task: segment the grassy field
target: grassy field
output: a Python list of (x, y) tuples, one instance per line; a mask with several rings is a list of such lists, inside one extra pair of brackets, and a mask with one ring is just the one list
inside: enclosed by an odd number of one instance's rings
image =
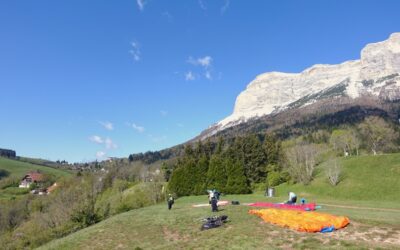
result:
[(394, 202), (393, 206), (400, 207), (400, 192), (395, 190), (400, 190), (400, 154), (391, 154), (387, 155), (351, 157), (341, 159), (343, 167), (343, 180), (335, 188), (328, 183), (324, 169), (326, 167), (323, 163), (317, 170), (316, 177), (312, 184), (307, 186), (301, 185), (282, 185), (277, 188), (277, 193), (286, 193), (290, 190), (295, 192), (301, 196), (310, 199), (325, 197), (331, 199), (347, 201), (357, 200), (364, 201), (383, 201)]
[(67, 176), (68, 176), (72, 173), (66, 171), (48, 167), (33, 164), (9, 159), (0, 157), (0, 169), (6, 170), (6, 171), (10, 172), (10, 176), (23, 177), (27, 172), (32, 171), (38, 170), (44, 173), (52, 174), (58, 177)]
[(301, 233), (265, 223), (259, 217), (247, 214), (250, 207), (243, 205), (235, 206), (231, 205), (223, 207), (217, 214), (224, 214), (229, 216), (230, 221), (222, 227), (205, 231), (200, 231), (201, 219), (213, 215), (209, 207), (193, 208), (192, 204), (207, 203), (207, 196), (198, 196), (184, 197), (177, 200), (172, 210), (168, 211), (165, 203), (145, 208), (130, 211), (113, 217), (63, 238), (51, 242), (40, 249), (215, 249), (219, 248), (228, 249), (369, 249), (400, 249), (400, 196), (396, 193), (400, 188), (400, 154), (380, 156), (367, 156), (343, 159), (343, 166), (344, 179), (337, 187), (331, 187), (326, 180), (322, 165), (315, 179), (309, 186), (295, 185), (290, 186), (285, 184), (277, 187), (277, 198), (265, 198), (262, 193), (246, 195), (238, 195), (222, 196), (223, 200), (237, 200), (243, 203), (262, 201), (281, 202), (287, 199), (287, 190), (293, 190), (306, 199), (323, 205), (319, 211), (339, 215), (344, 215), (350, 218), (351, 224), (345, 228), (332, 233), (322, 234)]
[[(14, 160), (9, 159), (0, 157), (0, 169), (5, 170), (10, 173), (9, 177), (14, 178), (22, 178), (27, 172), (39, 170), (43, 173), (51, 174), (57, 177), (66, 177), (71, 175), (71, 172), (43, 166), (33, 164)], [(21, 189), (14, 187), (9, 187), (5, 189), (0, 189), (0, 199), (8, 199), (13, 198), (19, 195), (22, 195), (26, 193), (26, 189)]]
[[(172, 210), (168, 211), (165, 203), (120, 214), (102, 222), (61, 239), (51, 242), (39, 249), (133, 249), (137, 248), (146, 249), (211, 249), (215, 248), (234, 249), (307, 248), (344, 248), (363, 249), (371, 248), (394, 249), (400, 247), (400, 211), (385, 211), (369, 209), (361, 209), (339, 208), (324, 206), (320, 211), (349, 216), (352, 223), (344, 229), (328, 234), (318, 234), (301, 233), (265, 223), (259, 217), (247, 214), (250, 207), (242, 205), (238, 206), (229, 205), (224, 207), (216, 214), (229, 216), (230, 221), (222, 227), (205, 231), (200, 231), (201, 219), (208, 216), (213, 215), (208, 207), (200, 208), (192, 208), (191, 204), (204, 203), (208, 201), (206, 196), (178, 198)], [(222, 198), (244, 202), (268, 200), (260, 194), (228, 196)], [(284, 197), (272, 199), (272, 201), (281, 201)]]

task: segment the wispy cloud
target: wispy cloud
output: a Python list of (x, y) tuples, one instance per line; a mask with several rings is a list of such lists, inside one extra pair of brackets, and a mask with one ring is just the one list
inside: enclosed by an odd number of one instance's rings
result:
[(118, 147), (110, 138), (106, 138), (104, 142), (106, 149), (116, 149)]
[(225, 0), (225, 2), (223, 6), (221, 8), (221, 14), (224, 14), (226, 12), (230, 5), (230, 0)]
[(195, 78), (194, 74), (190, 71), (186, 73), (185, 76), (185, 80), (187, 81), (191, 81), (195, 80)]
[(147, 3), (147, 1), (145, 0), (136, 0), (138, 7), (140, 11), (144, 11), (144, 8)]
[(167, 19), (168, 22), (173, 22), (173, 18), (172, 14), (168, 11), (164, 11), (163, 13), (162, 11), (162, 16)]
[(203, 57), (202, 57), (195, 59), (191, 57), (189, 57), (188, 62), (189, 63), (194, 65), (198, 65), (203, 67), (206, 68), (210, 67), (212, 63), (213, 59), (211, 56), (205, 56)]
[(198, 58), (197, 60), (198, 64), (206, 68), (209, 68), (207, 67), (211, 66), (212, 60), (213, 60), (211, 56), (206, 56), (202, 58)]
[(162, 110), (160, 112), (161, 116), (166, 117), (168, 115), (168, 111)]
[(138, 42), (134, 41), (135, 42), (131, 42), (131, 50), (130, 48), (129, 52), (132, 56), (135, 61), (140, 61), (141, 59), (141, 55), (140, 46)]
[(134, 123), (131, 124), (131, 125), (133, 129), (135, 129), (137, 132), (142, 133), (146, 130), (145, 129), (143, 126), (140, 126)]
[(176, 125), (181, 128), (184, 127), (184, 124), (180, 123), (177, 123)]
[(112, 130), (114, 130), (114, 127), (112, 123), (108, 121), (104, 122), (99, 122), (104, 128), (111, 131)]
[[(212, 69), (213, 59), (211, 56), (207, 55), (206, 56), (197, 58), (189, 57), (187, 61), (187, 63), (203, 68), (205, 78), (209, 80), (212, 80)], [(190, 72), (186, 73), (186, 80), (193, 80), (195, 79), (193, 73)], [(191, 73), (191, 75), (188, 75), (188, 73)], [(193, 78), (189, 77), (192, 76), (193, 76)]]
[(205, 73), (205, 77), (209, 80), (212, 80), (211, 72), (207, 70)]
[(95, 135), (94, 135), (90, 137), (89, 136), (89, 140), (95, 143), (100, 144), (104, 143), (103, 139), (99, 136)]
[(100, 151), (96, 152), (96, 158), (97, 160), (101, 160), (105, 158), (106, 154), (104, 151)]
[(198, 0), (199, 5), (202, 10), (206, 10), (207, 8), (203, 0)]

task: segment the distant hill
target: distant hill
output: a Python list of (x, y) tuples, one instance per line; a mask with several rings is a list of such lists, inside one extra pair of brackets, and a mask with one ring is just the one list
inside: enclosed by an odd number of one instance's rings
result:
[(71, 172), (59, 169), (29, 163), (11, 159), (0, 157), (0, 169), (4, 170), (10, 173), (10, 176), (21, 177), (23, 177), (27, 172), (31, 171), (35, 171), (37, 170), (46, 173), (55, 175), (57, 177), (67, 176), (71, 175)]

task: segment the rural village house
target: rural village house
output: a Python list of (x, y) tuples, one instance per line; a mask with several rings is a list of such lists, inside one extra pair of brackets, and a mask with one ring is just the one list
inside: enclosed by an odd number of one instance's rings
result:
[(44, 179), (44, 178), (43, 174), (36, 172), (29, 172), (29, 173), (25, 175), (21, 182), (19, 186), (21, 188), (28, 188), (34, 183), (38, 183), (43, 181)]

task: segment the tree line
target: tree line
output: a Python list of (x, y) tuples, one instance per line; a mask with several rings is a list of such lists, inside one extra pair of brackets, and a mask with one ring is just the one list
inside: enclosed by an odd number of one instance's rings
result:
[(224, 193), (231, 194), (239, 194), (248, 193), (258, 187), (276, 186), (283, 182), (300, 183), (307, 185), (315, 178), (315, 169), (321, 162), (327, 162), (327, 179), (333, 185), (337, 185), (341, 179), (341, 169), (340, 162), (335, 158), (346, 156), (357, 156), (361, 154), (373, 154), (399, 152), (399, 126), (378, 116), (366, 117), (362, 122), (352, 125), (342, 125), (335, 128), (323, 129), (281, 141), (271, 134), (252, 134), (236, 137), (227, 144), (221, 137), (217, 143), (199, 141), (196, 145), (186, 145), (183, 156), (179, 158), (177, 163), (171, 167), (164, 166), (163, 170), (170, 190), (180, 196), (204, 194), (206, 190), (215, 188)]
[[(224, 193), (247, 193), (251, 192), (252, 188), (259, 183), (264, 183), (269, 180), (276, 183), (276, 179), (282, 179), (282, 168), (280, 164), (281, 150), (281, 143), (272, 135), (261, 135), (252, 134), (241, 137), (237, 137), (229, 144), (224, 142), (223, 138), (219, 138), (218, 143), (213, 143), (209, 141), (204, 143), (200, 141), (194, 146), (190, 145), (185, 145), (184, 154), (173, 167), (173, 171), (169, 181), (169, 186), (170, 191), (175, 193), (179, 196), (204, 194), (207, 189), (216, 189)], [(271, 177), (275, 177), (273, 181)]]

